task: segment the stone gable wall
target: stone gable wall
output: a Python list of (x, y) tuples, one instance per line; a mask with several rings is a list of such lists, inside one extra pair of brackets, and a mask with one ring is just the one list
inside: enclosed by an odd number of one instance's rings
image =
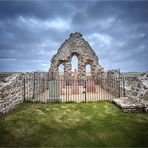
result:
[(66, 40), (65, 41), (58, 50), (57, 54), (53, 56), (53, 57), (51, 60), (51, 66), (49, 70), (49, 72), (52, 78), (50, 79), (58, 79), (59, 77), (59, 65), (62, 64), (64, 65), (64, 71), (65, 79), (71, 79), (71, 60), (74, 54), (78, 59), (78, 78), (80, 79), (84, 79), (86, 76), (86, 65), (89, 64), (91, 65), (91, 74), (93, 77), (97, 77), (102, 70), (102, 67), (98, 64), (99, 61), (97, 56), (93, 50), (90, 46), (87, 41), (85, 41), (81, 34), (76, 32), (77, 33), (72, 33), (68, 39)]

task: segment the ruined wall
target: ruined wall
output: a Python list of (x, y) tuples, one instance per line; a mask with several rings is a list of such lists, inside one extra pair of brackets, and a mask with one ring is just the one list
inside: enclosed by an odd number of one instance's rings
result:
[(91, 74), (93, 78), (98, 76), (102, 70), (102, 68), (99, 64), (99, 61), (97, 56), (93, 50), (90, 46), (87, 41), (85, 41), (81, 34), (76, 32), (77, 33), (72, 33), (68, 39), (66, 40), (65, 41), (58, 50), (57, 54), (53, 56), (53, 57), (51, 60), (51, 66), (49, 70), (50, 76), (51, 74), (51, 79), (58, 79), (59, 77), (59, 73), (58, 68), (59, 70), (59, 65), (62, 64), (64, 65), (64, 71), (65, 79), (71, 79), (71, 60), (74, 55), (77, 56), (78, 60), (78, 78), (80, 79), (84, 79), (86, 76), (86, 65), (89, 64), (90, 64), (91, 68)]
[(16, 105), (21, 103), (22, 101), (23, 103), (23, 92), (22, 85), (23, 87), (22, 78), (22, 74), (14, 74), (9, 77), (5, 78), (4, 80), (0, 82), (0, 114), (2, 114), (6, 113), (10, 110), (14, 108), (15, 108)]
[[(16, 105), (20, 104), (21, 103), (25, 100), (34, 102), (37, 101), (37, 96), (41, 93), (42, 93), (43, 88), (48, 87), (48, 83), (46, 83), (45, 83), (44, 79), (48, 80), (48, 72), (35, 72), (37, 73), (32, 72), (29, 73), (16, 73), (6, 78), (1, 79), (0, 84), (0, 114), (4, 114), (16, 107)], [(40, 84), (35, 84), (38, 83)], [(46, 86), (44, 85), (46, 84)], [(38, 81), (35, 81), (36, 80)]]
[[(141, 75), (135, 76), (134, 77), (134, 73), (132, 76), (125, 76), (121, 74), (120, 75), (119, 77), (119, 72), (115, 70), (109, 70), (107, 74), (108, 83), (106, 87), (108, 86), (113, 89), (112, 90), (110, 90), (114, 92), (116, 90), (117, 90), (116, 94), (119, 94), (119, 84), (120, 86), (120, 96), (124, 96), (124, 92), (125, 93), (125, 97), (126, 96), (133, 99), (138, 101), (139, 100), (146, 100), (148, 101), (147, 93), (148, 91), (148, 73), (142, 73)], [(118, 83), (114, 83), (115, 80), (117, 80), (116, 82)], [(118, 88), (116, 89), (114, 91), (114, 88)], [(120, 76), (120, 80), (119, 78)]]
[(148, 90), (148, 73), (144, 73), (138, 76), (132, 77), (125, 77), (125, 82), (126, 94), (127, 96), (136, 100), (143, 100), (143, 99), (148, 101), (148, 97), (147, 99), (146, 95), (147, 97), (146, 93)]

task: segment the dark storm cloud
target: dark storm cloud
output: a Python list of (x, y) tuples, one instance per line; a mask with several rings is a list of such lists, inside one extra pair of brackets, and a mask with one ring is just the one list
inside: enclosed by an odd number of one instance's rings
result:
[(136, 22), (142, 21), (143, 22), (148, 22), (147, 16), (148, 14), (148, 1), (114, 1), (99, 1), (95, 3), (86, 10), (88, 13), (88, 17), (91, 17), (91, 19), (99, 19), (107, 17), (111, 17), (113, 16), (117, 18), (117, 19), (121, 19)]
[(71, 1), (73, 2), (64, 1), (0, 1), (0, 71), (25, 71), (44, 70), (48, 70), (51, 58), (56, 52), (60, 45), (68, 36), (72, 32), (78, 31), (82, 33), (84, 37), (91, 45), (100, 58), (100, 62), (105, 69), (120, 68), (124, 71), (147, 71), (148, 69), (147, 63), (148, 49), (147, 50), (148, 44), (148, 1), (119, 1)]
[(0, 1), (0, 15), (1, 19), (8, 19), (19, 16), (29, 17), (33, 17), (43, 19), (52, 19), (52, 18), (60, 16), (67, 17), (73, 12), (69, 10), (73, 9), (67, 5), (63, 0), (63, 2), (57, 1), (53, 2), (55, 1)]
[[(94, 38), (98, 38), (95, 45), (91, 45), (96, 49), (97, 49), (103, 64), (108, 68), (116, 68), (120, 67), (120, 68), (125, 70), (130, 71), (130, 69), (135, 70), (140, 70), (140, 71), (148, 69), (147, 63), (148, 49), (147, 50), (148, 44), (147, 42), (148, 38), (148, 2), (144, 1), (140, 2), (135, 2), (131, 1), (127, 2), (122, 1), (120, 2), (113, 2), (109, 1), (101, 2), (100, 1), (95, 3), (82, 12), (80, 11), (75, 14), (72, 21), (74, 25), (77, 29), (83, 30), (83, 31), (88, 36), (88, 41), (90, 36), (93, 34), (97, 34), (100, 36), (90, 39), (90, 41), (96, 39)], [(107, 43), (109, 39), (111, 40), (109, 44)], [(104, 40), (101, 39), (104, 38)], [(80, 28), (81, 25), (81, 29)]]

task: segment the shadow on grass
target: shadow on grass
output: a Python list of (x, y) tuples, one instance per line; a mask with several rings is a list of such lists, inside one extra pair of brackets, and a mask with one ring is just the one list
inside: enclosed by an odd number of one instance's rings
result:
[(55, 104), (33, 103), (28, 102), (20, 105), (13, 111), (4, 116), (0, 120), (0, 146), (15, 146), (51, 146), (66, 147), (79, 146), (83, 147), (102, 146), (138, 146), (148, 146), (148, 114), (137, 113), (133, 114), (124, 113), (114, 104), (108, 102), (86, 103), (69, 103)]

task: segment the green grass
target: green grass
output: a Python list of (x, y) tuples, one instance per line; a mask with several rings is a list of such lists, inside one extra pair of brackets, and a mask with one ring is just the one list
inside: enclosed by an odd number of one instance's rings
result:
[(107, 102), (99, 102), (97, 103), (82, 103), (78, 104), (74, 103), (60, 104), (52, 104), (30, 103), (24, 103), (19, 106), (13, 111), (3, 116), (0, 120), (0, 146), (12, 146), (16, 147), (21, 146), (54, 146), (65, 147), (80, 146), (84, 147), (101, 146), (138, 146), (136, 147), (144, 146), (148, 146), (148, 114), (144, 113), (131, 113), (133, 114), (124, 113), (115, 105), (111, 103)]
[(140, 76), (143, 72), (122, 72), (121, 74), (125, 77), (136, 77)]
[(8, 74), (13, 74), (17, 72), (0, 72), (0, 74), (5, 74), (3, 75)]

